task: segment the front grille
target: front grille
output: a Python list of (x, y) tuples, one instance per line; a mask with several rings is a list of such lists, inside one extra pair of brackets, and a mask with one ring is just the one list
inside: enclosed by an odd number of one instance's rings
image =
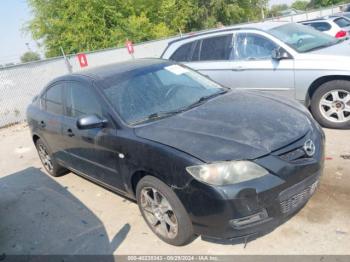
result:
[(290, 162), (306, 158), (308, 158), (308, 157), (305, 152), (302, 148), (298, 148), (296, 149), (295, 149), (286, 153), (284, 153), (278, 156), (282, 159), (282, 160)]
[(281, 202), (280, 203), (281, 212), (284, 214), (289, 214), (296, 210), (304, 204), (305, 204), (315, 191), (317, 187), (318, 183), (318, 180), (311, 185), (306, 188), (300, 192)]

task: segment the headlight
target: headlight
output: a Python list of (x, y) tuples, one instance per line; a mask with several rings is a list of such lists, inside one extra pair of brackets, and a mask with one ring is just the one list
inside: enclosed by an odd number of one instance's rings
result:
[(219, 162), (211, 164), (200, 165), (196, 166), (191, 166), (186, 168), (187, 172), (191, 174), (196, 179), (209, 184), (216, 185), (223, 185), (239, 183), (264, 176), (268, 174), (268, 171), (256, 164), (250, 161), (229, 161), (227, 162)]

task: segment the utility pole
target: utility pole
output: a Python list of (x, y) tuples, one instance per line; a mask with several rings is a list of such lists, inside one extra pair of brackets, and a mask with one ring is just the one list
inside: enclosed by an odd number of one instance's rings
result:
[(264, 4), (264, 0), (260, 0), (259, 3), (261, 11), (261, 16), (262, 20), (265, 20), (265, 14), (264, 10), (265, 6)]
[(62, 54), (65, 61), (65, 63), (67, 67), (69, 73), (72, 73), (72, 66), (69, 61), (64, 52), (63, 48), (60, 46), (60, 49)]

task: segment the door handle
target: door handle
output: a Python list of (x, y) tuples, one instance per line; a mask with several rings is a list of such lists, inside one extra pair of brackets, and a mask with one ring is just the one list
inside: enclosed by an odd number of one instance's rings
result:
[(67, 135), (70, 137), (76, 136), (75, 135), (71, 129), (69, 129), (67, 131)]
[(45, 128), (46, 126), (45, 122), (44, 121), (40, 121), (40, 124), (39, 124), (41, 128)]
[(246, 69), (241, 66), (239, 66), (234, 68), (233, 67), (232, 71), (243, 71)]

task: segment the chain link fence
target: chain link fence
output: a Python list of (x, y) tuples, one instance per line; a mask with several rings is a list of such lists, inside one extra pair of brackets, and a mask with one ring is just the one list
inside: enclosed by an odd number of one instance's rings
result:
[[(2, 127), (20, 122), (26, 119), (26, 109), (32, 100), (42, 89), (46, 84), (54, 78), (68, 73), (68, 69), (63, 57), (56, 58), (18, 65), (5, 68), (0, 68), (0, 127)], [(88, 69), (94, 67), (132, 59), (125, 48), (114, 48), (87, 53)], [(169, 42), (172, 38), (162, 40), (146, 42), (135, 46), (135, 58), (155, 57), (159, 57)], [(82, 70), (75, 55), (71, 55), (67, 57), (72, 67), (72, 72), (77, 72)]]

